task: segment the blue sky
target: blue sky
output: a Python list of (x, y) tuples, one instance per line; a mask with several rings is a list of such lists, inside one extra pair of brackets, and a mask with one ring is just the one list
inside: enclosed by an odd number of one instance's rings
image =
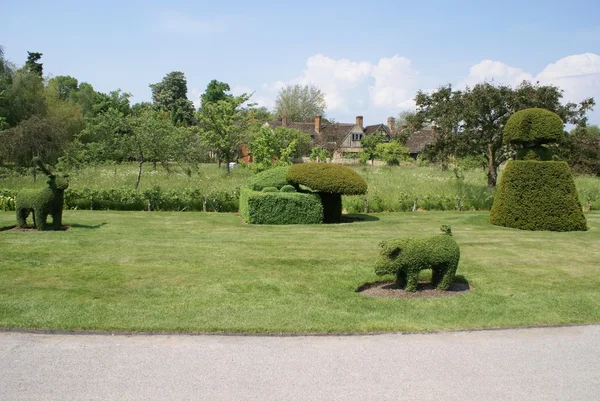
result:
[(497, 1), (431, 1), (425, 2), (372, 1), (284, 2), (236, 1), (123, 1), (87, 2), (79, 1), (43, 2), (39, 1), (13, 2), (1, 6), (0, 42), (10, 60), (19, 65), (24, 62), (28, 51), (42, 51), (45, 75), (70, 75), (92, 84), (97, 90), (105, 92), (119, 88), (134, 95), (133, 102), (150, 100), (149, 84), (159, 82), (167, 72), (182, 71), (187, 76), (190, 99), (196, 101), (210, 80), (215, 79), (229, 83), (235, 93), (255, 92), (253, 100), (270, 108), (280, 87), (288, 83), (315, 84), (325, 92), (328, 105), (327, 116), (339, 121), (353, 121), (355, 115), (364, 115), (366, 124), (378, 123), (411, 107), (416, 90), (432, 90), (446, 82), (461, 87), (486, 80), (515, 85), (524, 78), (557, 85), (565, 90), (565, 98), (574, 102), (593, 95), (599, 104), (591, 115), (591, 123), (600, 124), (600, 7), (593, 1)]

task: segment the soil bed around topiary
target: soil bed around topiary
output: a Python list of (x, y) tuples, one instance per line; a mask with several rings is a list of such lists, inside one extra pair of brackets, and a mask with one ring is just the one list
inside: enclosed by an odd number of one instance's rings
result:
[(420, 281), (416, 292), (411, 292), (396, 288), (394, 281), (382, 281), (384, 282), (367, 283), (358, 288), (357, 292), (366, 296), (378, 298), (434, 298), (461, 295), (474, 289), (467, 282), (457, 281), (452, 283), (448, 291), (437, 290), (430, 282)]
[[(0, 228), (0, 231), (7, 231), (26, 232), (37, 232), (38, 230), (37, 228), (33, 227), (27, 227), (7, 226), (9, 227), (4, 227)], [(57, 230), (49, 229), (45, 231), (65, 231), (69, 229), (71, 227), (68, 225), (63, 225)]]

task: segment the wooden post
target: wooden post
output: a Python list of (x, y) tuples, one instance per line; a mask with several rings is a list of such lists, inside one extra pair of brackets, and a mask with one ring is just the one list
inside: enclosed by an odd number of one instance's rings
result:
[(368, 202), (368, 198), (365, 197), (364, 200), (364, 213), (368, 213), (369, 209)]
[(417, 209), (418, 200), (419, 198), (417, 197), (413, 199), (415, 200), (414, 201), (412, 210), (414, 213)]

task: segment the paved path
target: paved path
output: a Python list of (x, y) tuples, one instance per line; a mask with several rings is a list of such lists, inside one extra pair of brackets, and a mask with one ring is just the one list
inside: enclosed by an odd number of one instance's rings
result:
[(333, 400), (600, 400), (600, 326), (443, 333), (439, 334), (314, 337), (172, 336), (49, 335), (0, 333), (0, 400)]

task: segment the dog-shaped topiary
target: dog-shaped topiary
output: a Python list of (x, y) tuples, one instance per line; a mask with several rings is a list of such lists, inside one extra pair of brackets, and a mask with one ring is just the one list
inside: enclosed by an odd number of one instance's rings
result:
[(441, 229), (445, 234), (425, 237), (406, 237), (388, 240), (380, 243), (381, 251), (375, 266), (375, 273), (379, 275), (396, 274), (396, 286), (412, 292), (416, 291), (420, 271), (426, 269), (432, 269), (432, 283), (438, 290), (448, 290), (454, 279), (460, 257), (460, 250), (452, 235), (450, 226), (442, 226)]
[(68, 186), (67, 175), (57, 176), (51, 173), (43, 164), (37, 157), (34, 162), (47, 176), (46, 180), (48, 187), (43, 189), (23, 190), (17, 193), (15, 202), (17, 223), (18, 227), (27, 227), (26, 219), (32, 211), (33, 213), (33, 221), (36, 228), (41, 231), (48, 229), (47, 221), (47, 216), (51, 215), (53, 220), (51, 228), (57, 230), (61, 228), (64, 197), (64, 191)]

